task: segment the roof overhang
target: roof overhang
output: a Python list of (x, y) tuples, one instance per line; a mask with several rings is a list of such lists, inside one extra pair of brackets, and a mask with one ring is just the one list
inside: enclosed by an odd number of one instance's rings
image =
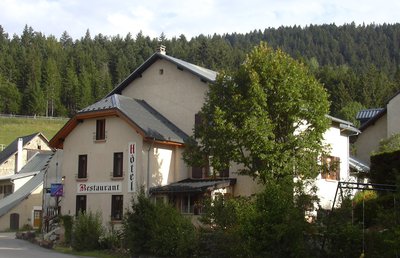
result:
[(361, 133), (362, 132), (358, 129), (350, 125), (346, 124), (344, 124), (340, 123), (339, 128), (340, 126), (341, 132), (346, 132), (352, 135), (356, 134), (357, 135)]
[(357, 135), (361, 133), (361, 131), (355, 127), (354, 126), (351, 122), (334, 117), (330, 115), (326, 115), (326, 117), (330, 119), (331, 121), (336, 123), (339, 125), (339, 129), (340, 129), (342, 133), (347, 133), (348, 135), (352, 135), (356, 134)]
[(28, 177), (32, 177), (41, 172), (39, 171), (33, 171), (31, 172), (24, 173), (18, 174), (14, 174), (11, 179), (11, 181), (12, 181), (23, 178)]
[(236, 179), (232, 178), (228, 178), (224, 179), (187, 179), (173, 183), (163, 186), (154, 187), (150, 188), (150, 194), (170, 194), (177, 193), (175, 194), (194, 193), (203, 193), (232, 186), (236, 184)]
[(7, 180), (11, 180), (14, 175), (15, 174), (9, 174), (11, 175), (0, 176), (0, 181)]
[(58, 131), (56, 135), (50, 140), (50, 146), (54, 148), (63, 149), (63, 143), (65, 139), (76, 126), (80, 123), (87, 119), (100, 118), (110, 116), (115, 116), (120, 118), (129, 124), (136, 132), (142, 136), (145, 141), (153, 141), (160, 144), (170, 145), (177, 146), (182, 146), (185, 144), (178, 142), (170, 141), (166, 141), (162, 139), (155, 139), (151, 137), (147, 137), (146, 132), (141, 128), (125, 114), (117, 108), (112, 108), (110, 109), (102, 110), (85, 112), (79, 113), (69, 120), (60, 131)]

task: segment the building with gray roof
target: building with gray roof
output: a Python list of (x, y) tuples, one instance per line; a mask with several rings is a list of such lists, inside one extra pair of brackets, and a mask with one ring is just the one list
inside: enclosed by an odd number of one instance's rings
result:
[[(42, 200), (42, 192), (44, 176), (51, 160), (53, 156), (53, 152), (48, 152), (46, 153), (38, 153), (32, 157), (28, 163), (21, 169), (20, 173), (14, 175), (11, 180), (16, 184), (20, 185), (16, 191), (0, 200), (0, 230), (13, 229), (17, 229), (21, 226), (26, 224), (36, 228), (39, 225), (34, 225), (35, 219), (33, 216), (34, 210), (41, 212)], [(24, 181), (21, 184), (17, 181)]]

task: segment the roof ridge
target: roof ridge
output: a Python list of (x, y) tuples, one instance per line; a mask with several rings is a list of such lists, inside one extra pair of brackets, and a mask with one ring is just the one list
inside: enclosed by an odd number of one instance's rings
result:
[(166, 54), (162, 54), (158, 52), (155, 52), (124, 79), (113, 89), (105, 96), (110, 96), (116, 93), (121, 93), (123, 89), (124, 89), (133, 81), (137, 78), (141, 76), (142, 72), (146, 70), (155, 62), (160, 59), (166, 60), (176, 65), (181, 67), (186, 70), (187, 70), (194, 75), (199, 77), (206, 82), (211, 82), (211, 83), (215, 81), (217, 76), (217, 72), (207, 68), (185, 61), (181, 59), (170, 56)]

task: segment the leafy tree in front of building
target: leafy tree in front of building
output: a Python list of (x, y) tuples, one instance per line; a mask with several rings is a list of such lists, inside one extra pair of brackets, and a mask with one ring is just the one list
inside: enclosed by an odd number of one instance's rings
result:
[(323, 87), (309, 72), (306, 67), (280, 50), (274, 50), (263, 42), (251, 52), (236, 73), (220, 73), (215, 84), (211, 85), (201, 112), (202, 123), (195, 128), (195, 133), (188, 142), (189, 146), (184, 154), (185, 161), (190, 164), (199, 165), (199, 156), (208, 157), (211, 166), (218, 171), (226, 168), (233, 162), (244, 166), (238, 173), (251, 176), (264, 184), (270, 180), (280, 180), (286, 177), (300, 176), (304, 178), (314, 178), (319, 173), (316, 159), (323, 151), (322, 138), (330, 123), (326, 117), (329, 109), (329, 105), (327, 93)]

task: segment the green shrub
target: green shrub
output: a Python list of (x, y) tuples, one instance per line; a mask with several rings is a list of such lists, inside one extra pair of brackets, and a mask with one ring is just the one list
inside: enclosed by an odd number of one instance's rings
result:
[(101, 217), (100, 213), (93, 214), (92, 211), (88, 213), (80, 213), (77, 217), (73, 225), (72, 236), (72, 248), (77, 251), (90, 250), (94, 250), (100, 248), (99, 240), (103, 233), (104, 232), (102, 224)]
[(111, 230), (106, 232), (101, 236), (99, 240), (99, 244), (101, 249), (114, 250), (121, 249), (122, 247), (122, 239), (123, 239), (122, 235), (122, 231), (115, 230)]
[(194, 228), (190, 221), (184, 217), (174, 208), (168, 205), (160, 204), (155, 205), (149, 199), (145, 197), (143, 191), (138, 197), (138, 201), (132, 201), (132, 211), (128, 211), (124, 219), (123, 228), (126, 246), (129, 250), (131, 254), (138, 255), (145, 254), (150, 255), (176, 257), (188, 257), (192, 255), (196, 248), (196, 233)]
[(64, 241), (67, 246), (71, 244), (72, 231), (73, 223), (73, 217), (69, 215), (64, 215), (60, 217), (63, 225), (64, 227)]
[(243, 226), (242, 239), (247, 242), (247, 249), (252, 257), (312, 257), (316, 247), (311, 246), (311, 242), (309, 238), (313, 231), (313, 225), (305, 221), (304, 204), (297, 205), (289, 183), (285, 185), (281, 183), (271, 183), (266, 184), (265, 190), (256, 196), (255, 206), (255, 212), (248, 219)]
[(214, 200), (208, 199), (203, 202), (203, 213), (200, 219), (201, 222), (209, 226), (209, 228), (204, 228), (199, 231), (199, 242), (198, 255), (201, 257), (241, 257), (246, 256), (246, 251), (245, 243), (241, 237), (243, 222), (254, 210), (252, 199), (250, 198), (237, 197), (233, 198), (225, 195), (217, 195)]
[(395, 151), (387, 153), (381, 153), (371, 156), (371, 164), (370, 168), (369, 177), (372, 183), (387, 184), (395, 185), (397, 181), (400, 176), (400, 170), (399, 172), (400, 164), (400, 150)]

